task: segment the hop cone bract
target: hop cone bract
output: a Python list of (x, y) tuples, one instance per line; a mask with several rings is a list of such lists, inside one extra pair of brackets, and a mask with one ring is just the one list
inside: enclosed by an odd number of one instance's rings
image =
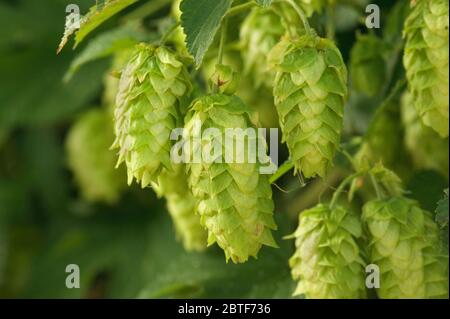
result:
[(294, 234), (296, 250), (290, 261), (293, 278), (298, 281), (297, 289), (294, 294), (304, 294), (306, 298), (317, 299), (338, 299), (349, 298), (353, 299), (365, 297), (365, 282), (364, 262), (357, 241), (362, 235), (361, 223), (358, 217), (342, 207), (330, 208), (329, 205), (320, 204), (315, 207), (302, 212), (299, 217), (299, 226)]
[(415, 106), (424, 124), (432, 128), (443, 137), (447, 137), (449, 129), (449, 17), (449, 0), (419, 0), (413, 7), (405, 23), (404, 32), (406, 40), (403, 60), (409, 85), (409, 89), (413, 96)]
[(324, 176), (332, 161), (339, 143), (343, 120), (344, 103), (347, 95), (347, 71), (339, 51), (331, 41), (307, 35), (296, 41), (282, 41), (271, 53), (271, 60), (278, 70), (275, 81), (274, 96), (284, 140), (287, 144), (291, 156), (295, 164), (295, 171), (301, 171), (305, 177), (311, 177), (317, 175)]
[(175, 166), (172, 172), (165, 170), (159, 175), (157, 184), (153, 185), (158, 195), (166, 198), (168, 211), (173, 221), (177, 235), (183, 244), (186, 250), (190, 251), (193, 250), (200, 251), (206, 249), (207, 239), (207, 233), (200, 223), (200, 217), (196, 212), (196, 201), (187, 184), (187, 179), (184, 168), (181, 164)]
[(142, 44), (137, 46), (135, 53), (122, 73), (119, 86), (119, 90), (116, 101), (115, 118), (115, 129), (116, 139), (112, 148), (119, 148), (119, 156), (118, 165), (125, 161), (128, 171), (128, 183), (130, 184), (134, 178), (144, 187), (154, 180), (163, 168), (171, 170), (170, 151), (173, 144), (170, 139), (171, 130), (176, 128), (181, 119), (180, 110), (180, 102), (190, 89), (189, 77), (183, 64), (174, 53), (163, 47), (156, 48)]
[[(232, 262), (239, 263), (247, 261), (250, 255), (256, 257), (262, 245), (276, 246), (270, 230), (277, 229), (273, 217), (274, 205), (272, 199), (272, 193), (268, 176), (260, 173), (259, 169), (261, 165), (257, 158), (252, 164), (248, 153), (250, 142), (254, 142), (255, 137), (249, 137), (247, 143), (238, 135), (229, 134), (229, 140), (237, 145), (230, 150), (226, 148), (226, 129), (241, 129), (254, 128), (250, 119), (250, 110), (238, 97), (222, 94), (217, 94), (202, 97), (194, 101), (186, 118), (185, 128), (187, 132), (185, 139), (189, 144), (192, 151), (187, 168), (189, 185), (198, 202), (198, 212), (201, 217), (201, 223), (208, 229), (208, 245), (216, 242), (224, 250), (227, 261), (231, 258)], [(198, 135), (198, 123), (202, 123), (201, 130), (212, 129), (211, 134), (196, 143), (194, 138)], [(210, 158), (195, 160), (196, 154), (204, 155), (211, 154), (211, 149), (215, 149)], [(237, 144), (244, 141), (244, 149), (238, 149)], [(238, 154), (243, 155), (240, 163)], [(231, 158), (225, 158), (232, 153)]]
[(449, 143), (448, 138), (443, 139), (433, 130), (423, 124), (416, 110), (413, 105), (413, 100), (410, 93), (405, 93), (403, 97), (401, 106), (404, 129), (404, 142), (406, 147), (410, 154), (415, 167), (422, 169), (434, 169), (448, 176), (449, 170)]
[(82, 194), (87, 200), (94, 201), (101, 201), (109, 203), (113, 203), (117, 201), (121, 192), (126, 185), (124, 171), (114, 169), (116, 159), (116, 155), (108, 149), (114, 139), (112, 118), (103, 110), (96, 109), (87, 112), (76, 122), (69, 132), (66, 141), (66, 147), (68, 158), (68, 163), (80, 188)]
[(432, 218), (431, 214), (419, 208), (416, 202), (402, 197), (394, 197), (389, 199), (379, 199), (368, 202), (363, 208), (363, 220), (367, 227), (370, 241), (369, 246), (369, 251), (371, 263), (378, 265), (380, 269), (380, 287), (377, 291), (379, 298), (439, 298), (448, 296), (448, 251), (446, 256), (440, 248), (439, 239), (439, 230)]

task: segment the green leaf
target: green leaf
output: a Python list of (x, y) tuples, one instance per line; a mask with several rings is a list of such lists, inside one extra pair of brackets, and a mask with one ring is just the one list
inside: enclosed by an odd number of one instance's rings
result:
[(69, 18), (70, 16), (66, 19), (66, 28), (60, 44), (59, 44), (57, 52), (60, 52), (67, 42), (71, 35), (75, 33), (75, 48), (82, 42), (85, 37), (103, 23), (115, 15), (129, 6), (137, 2), (139, 0), (108, 0), (101, 2), (101, 6), (97, 5), (91, 7), (87, 14), (80, 18), (80, 29), (76, 29), (77, 26), (70, 23), (72, 19)]
[(259, 6), (266, 7), (270, 6), (272, 2), (272, 0), (256, 0), (256, 2)]
[(435, 209), (436, 215), (436, 220), (441, 227), (443, 227), (448, 226), (449, 222), (449, 190), (448, 188), (444, 190), (444, 197), (440, 200), (438, 201), (436, 211)]
[(185, 33), (188, 51), (194, 58), (198, 68), (201, 64), (204, 56), (212, 42), (224, 16), (232, 4), (232, 0), (183, 0), (180, 7), (182, 12), (181, 19), (181, 23)]
[(138, 42), (145, 40), (145, 33), (140, 29), (138, 25), (133, 23), (134, 24), (128, 24), (103, 33), (92, 39), (86, 47), (72, 62), (69, 69), (64, 77), (65, 81), (70, 80), (74, 74), (78, 71), (80, 67), (89, 62), (106, 57), (124, 49), (131, 47)]

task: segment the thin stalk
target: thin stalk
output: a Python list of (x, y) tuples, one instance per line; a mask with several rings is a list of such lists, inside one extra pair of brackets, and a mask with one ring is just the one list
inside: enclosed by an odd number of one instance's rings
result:
[(226, 41), (228, 19), (224, 19), (222, 24), (221, 31), (219, 47), (218, 55), (218, 59), (217, 63), (221, 65), (223, 61), (224, 49)]
[(326, 11), (327, 18), (326, 25), (326, 30), (327, 38), (334, 41), (335, 35), (335, 6), (330, 4), (330, 5), (327, 6)]
[(376, 179), (372, 173), (369, 174), (371, 182), (374, 188), (378, 199), (382, 199), (384, 198), (384, 194), (381, 188), (376, 180)]
[(294, 167), (294, 162), (290, 159), (287, 160), (287, 161), (283, 163), (281, 167), (270, 177), (269, 181), (272, 185), (274, 183), (280, 178)]
[(247, 10), (255, 6), (257, 4), (253, 1), (249, 1), (249, 2), (239, 5), (237, 5), (229, 9), (225, 17), (228, 18), (236, 15), (246, 11)]
[(182, 23), (178, 22), (175, 24), (170, 28), (166, 32), (163, 36), (160, 41), (160, 46), (164, 45), (173, 33), (181, 24)]
[(302, 22), (305, 28), (306, 33), (309, 35), (312, 35), (311, 28), (307, 19), (306, 16), (301, 8), (292, 0), (284, 0), (290, 5), (291, 5), (298, 15)]
[(357, 172), (345, 178), (338, 187), (332, 197), (330, 204), (330, 208), (333, 208), (337, 201), (340, 195), (343, 191), (345, 187), (353, 181), (353, 179), (354, 179), (364, 174), (362, 173), (364, 172)]

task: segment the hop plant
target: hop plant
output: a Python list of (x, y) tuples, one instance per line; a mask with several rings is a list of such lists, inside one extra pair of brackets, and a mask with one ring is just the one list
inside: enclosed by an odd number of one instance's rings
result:
[(327, 5), (335, 4), (336, 0), (295, 0), (305, 12), (308, 17), (312, 16), (315, 13), (322, 13), (322, 12)]
[(423, 169), (433, 169), (438, 171), (447, 176), (449, 172), (448, 167), (449, 159), (448, 138), (444, 139), (440, 138), (436, 132), (430, 128), (424, 125), (420, 119), (419, 115), (413, 105), (412, 95), (409, 93), (405, 93), (402, 98), (401, 111), (404, 128), (404, 141), (406, 148), (410, 154), (415, 167)]
[(448, 137), (449, 125), (449, 31), (449, 2), (445, 0), (420, 0), (415, 3), (404, 25), (404, 35), (406, 40), (403, 60), (409, 85), (409, 89), (413, 96), (415, 107), (424, 124), (432, 128), (443, 137)]
[(371, 262), (379, 266), (381, 275), (380, 280), (380, 287), (377, 291), (379, 298), (448, 298), (448, 256), (444, 256), (439, 246), (439, 230), (432, 218), (431, 214), (419, 208), (416, 202), (403, 197), (398, 196), (387, 199), (379, 199), (368, 202), (364, 205), (362, 218), (367, 228), (370, 240), (369, 251)]
[(343, 207), (332, 208), (328, 205), (320, 204), (315, 207), (302, 212), (299, 217), (299, 226), (294, 234), (296, 250), (290, 261), (293, 278), (299, 282), (294, 295), (304, 294), (306, 298), (317, 299), (349, 298), (353, 299), (366, 297), (365, 286), (364, 262), (360, 248), (357, 242), (362, 235), (362, 228), (359, 218)]
[(287, 143), (290, 154), (295, 164), (295, 172), (301, 172), (305, 177), (324, 176), (331, 165), (334, 155), (339, 144), (343, 121), (343, 112), (344, 104), (347, 94), (347, 71), (339, 51), (331, 41), (306, 34), (297, 40), (280, 42), (271, 52), (271, 60), (277, 69), (277, 73), (273, 92), (283, 135), (283, 141)]
[(114, 169), (116, 158), (115, 154), (108, 149), (114, 139), (112, 119), (107, 112), (99, 109), (95, 109), (83, 114), (70, 130), (66, 140), (66, 147), (68, 159), (68, 164), (71, 169), (80, 188), (83, 197), (90, 201), (102, 201), (108, 203), (113, 203), (118, 200), (121, 192), (126, 185), (125, 180), (125, 176), (123, 171)]
[(130, 59), (133, 53), (133, 49), (126, 49), (116, 53), (113, 58), (112, 67), (111, 65), (110, 71), (105, 74), (103, 82), (104, 82), (104, 90), (103, 94), (102, 99), (103, 104), (107, 107), (111, 115), (114, 116), (114, 112), (116, 99), (119, 87), (119, 75), (122, 70)]
[(384, 50), (384, 42), (376, 36), (372, 34), (365, 35), (357, 34), (357, 41), (351, 50), (350, 69), (350, 73), (353, 85), (357, 90), (362, 92), (369, 96), (373, 96), (380, 92), (385, 83), (386, 75), (386, 64), (383, 56)]
[[(238, 162), (238, 149), (227, 161), (223, 159), (225, 152), (225, 145), (219, 141), (225, 141), (226, 135), (225, 128), (242, 129), (253, 128), (250, 115), (250, 110), (237, 96), (219, 93), (199, 98), (193, 102), (187, 115), (185, 128), (187, 132), (185, 136), (190, 146), (192, 157), (187, 165), (188, 183), (198, 203), (197, 210), (201, 217), (201, 224), (208, 229), (208, 245), (216, 242), (224, 250), (227, 261), (231, 259), (234, 263), (242, 263), (248, 260), (249, 256), (256, 256), (262, 245), (277, 247), (270, 231), (277, 228), (273, 218), (274, 205), (272, 199), (272, 192), (267, 175), (260, 174), (260, 165), (258, 161), (252, 163), (249, 159), (248, 151), (251, 138), (248, 138), (249, 143), (244, 143), (245, 151), (242, 162)], [(210, 139), (202, 139), (201, 143), (192, 143), (197, 133), (196, 122), (201, 121), (202, 129), (206, 130), (210, 128), (217, 129)], [(213, 145), (219, 145), (220, 152), (214, 154), (210, 160), (194, 161), (196, 153), (201, 155), (210, 154)], [(233, 135), (230, 140), (237, 145), (239, 141), (238, 135)]]
[(183, 99), (191, 89), (190, 81), (185, 67), (176, 54), (164, 47), (155, 48), (141, 43), (136, 48), (135, 52), (122, 73), (119, 86), (119, 90), (116, 101), (115, 118), (115, 130), (116, 138), (112, 147), (119, 149), (118, 165), (125, 161), (128, 172), (128, 182), (130, 185), (134, 177), (144, 188), (155, 180), (163, 168), (171, 170), (170, 151), (173, 144), (170, 139), (171, 130), (177, 127), (181, 120), (180, 109), (183, 103)]
[(158, 180), (153, 186), (159, 196), (163, 196), (166, 198), (168, 211), (173, 221), (177, 235), (183, 244), (186, 250), (191, 251), (201, 251), (206, 248), (207, 238), (207, 233), (204, 228), (200, 225), (200, 218), (196, 211), (196, 201), (187, 184), (187, 179), (184, 168), (181, 164), (175, 166), (172, 172), (165, 170), (159, 175)]
[(267, 62), (267, 57), (272, 48), (277, 44), (286, 31), (279, 16), (271, 10), (260, 8), (254, 8), (246, 18), (242, 24), (240, 34), (241, 50), (244, 63), (244, 73), (251, 76), (256, 88), (264, 84), (269, 88), (273, 86), (274, 74), (270, 69)]

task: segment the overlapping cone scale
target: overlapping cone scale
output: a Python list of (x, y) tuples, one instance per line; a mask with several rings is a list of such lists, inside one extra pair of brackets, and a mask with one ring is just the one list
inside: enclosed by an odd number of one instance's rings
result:
[[(262, 245), (277, 246), (270, 231), (277, 228), (273, 218), (274, 205), (272, 199), (272, 191), (268, 180), (268, 176), (260, 173), (261, 161), (257, 158), (253, 163), (250, 159), (252, 155), (248, 155), (249, 145), (259, 138), (257, 134), (253, 137), (243, 138), (236, 135), (228, 135), (230, 140), (236, 146), (232, 148), (226, 148), (226, 129), (245, 129), (254, 127), (251, 121), (250, 110), (238, 97), (221, 94), (215, 94), (202, 97), (194, 101), (186, 118), (186, 128), (185, 140), (190, 146), (191, 150), (187, 167), (188, 183), (194, 195), (198, 202), (197, 209), (201, 217), (201, 224), (208, 229), (208, 245), (216, 243), (224, 250), (227, 261), (231, 259), (234, 263), (241, 263), (247, 261), (250, 256), (256, 257)], [(198, 137), (198, 123), (201, 123), (201, 130), (205, 136), (200, 141)], [(204, 155), (211, 153), (211, 157), (206, 157), (195, 160), (197, 154)], [(240, 149), (236, 145), (245, 140), (244, 148)], [(261, 138), (261, 143), (266, 151), (265, 139)], [(262, 162), (268, 160), (266, 154)], [(204, 133), (210, 128), (210, 134)], [(240, 159), (237, 154), (243, 155)]]
[(366, 297), (364, 263), (360, 247), (357, 242), (362, 235), (362, 228), (359, 218), (343, 207), (330, 208), (329, 205), (321, 204), (300, 213), (298, 228), (294, 234), (296, 251), (290, 259), (290, 264), (293, 278), (298, 281), (297, 289), (294, 294), (298, 295), (303, 294), (306, 298), (315, 299), (354, 299)]
[(421, 0), (416, 2), (404, 24), (404, 36), (406, 40), (403, 60), (408, 81), (409, 89), (413, 96), (414, 104), (424, 124), (432, 128), (443, 137), (448, 137), (449, 125), (449, 6), (448, 0)]
[(283, 135), (283, 139), (287, 144), (291, 157), (294, 162), (296, 172), (301, 172), (305, 177), (324, 176), (331, 165), (339, 144), (343, 121), (344, 104), (347, 96), (347, 71), (340, 52), (331, 41), (313, 36), (306, 35), (292, 41), (286, 40), (282, 41), (271, 51), (271, 63), (275, 65), (277, 73), (273, 92)]
[(430, 213), (421, 209), (415, 201), (402, 197), (395, 197), (387, 199), (379, 199), (368, 202), (363, 208), (363, 220), (369, 235), (369, 248), (370, 262), (377, 265), (380, 270), (380, 288), (376, 290), (379, 297), (388, 299), (425, 298), (448, 298), (448, 252), (442, 251), (439, 239), (439, 230)]
[(154, 181), (162, 169), (172, 170), (172, 165), (170, 159), (170, 150), (173, 144), (170, 139), (170, 135), (173, 129), (181, 125), (181, 117), (180, 106), (181, 102), (191, 88), (189, 77), (185, 67), (176, 54), (164, 47), (154, 47), (140, 43), (136, 48), (135, 52), (122, 73), (119, 85), (119, 91), (116, 98), (115, 119), (115, 131), (116, 139), (112, 147), (118, 149), (119, 156), (118, 165), (125, 161), (127, 168), (129, 185), (134, 178), (144, 187)]

